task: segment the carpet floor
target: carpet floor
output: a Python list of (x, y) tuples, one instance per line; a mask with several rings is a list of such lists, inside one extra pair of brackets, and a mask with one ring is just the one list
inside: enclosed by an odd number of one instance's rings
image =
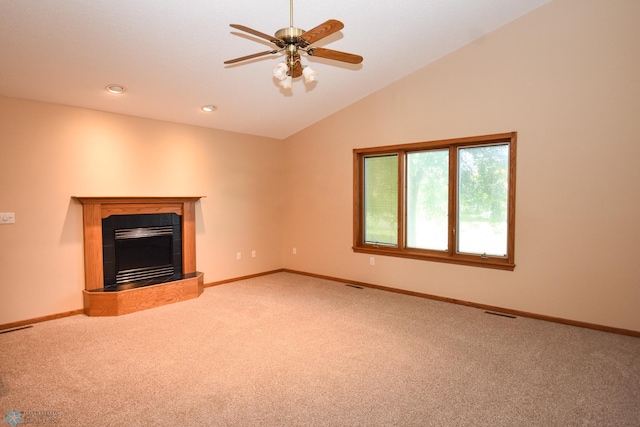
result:
[(0, 416), (8, 423), (72, 426), (586, 426), (640, 426), (640, 339), (520, 317), (510, 318), (487, 314), (482, 310), (368, 288), (360, 289), (337, 282), (283, 272), (207, 288), (200, 298), (118, 317), (100, 318), (80, 315), (39, 323), (30, 328), (0, 334)]

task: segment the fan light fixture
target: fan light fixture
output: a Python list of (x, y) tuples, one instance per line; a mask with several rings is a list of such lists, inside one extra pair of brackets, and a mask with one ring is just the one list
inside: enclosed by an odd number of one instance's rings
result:
[[(292, 77), (290, 73), (290, 68), (285, 62), (281, 62), (273, 67), (273, 76), (280, 81), (281, 88), (282, 87), (289, 90), (292, 86)], [(316, 80), (317, 72), (313, 70), (307, 66), (303, 66), (302, 74), (306, 83), (310, 83)]]
[(225, 64), (232, 64), (270, 54), (285, 53), (285, 60), (273, 67), (273, 75), (280, 83), (282, 88), (291, 89), (293, 78), (304, 77), (305, 84), (311, 83), (317, 80), (317, 72), (310, 68), (301, 64), (301, 53), (305, 53), (310, 56), (314, 56), (354, 64), (360, 64), (363, 60), (362, 56), (319, 47), (311, 47), (312, 44), (340, 30), (345, 27), (339, 20), (331, 19), (307, 31), (294, 27), (293, 22), (293, 0), (290, 0), (290, 26), (279, 30), (272, 36), (266, 34), (241, 25), (231, 24), (231, 27), (267, 40), (275, 45), (277, 49), (262, 52), (226, 61)]

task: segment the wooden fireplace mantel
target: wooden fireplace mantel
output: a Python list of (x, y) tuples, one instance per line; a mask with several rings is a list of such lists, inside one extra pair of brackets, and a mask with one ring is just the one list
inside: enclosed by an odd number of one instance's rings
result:
[[(72, 197), (83, 205), (85, 283), (84, 298), (86, 315), (118, 315), (137, 310), (135, 308), (117, 307), (117, 303), (122, 299), (117, 292), (99, 292), (104, 286), (102, 227), (102, 219), (115, 215), (173, 213), (181, 216), (182, 226), (182, 240), (183, 274), (196, 273), (195, 210), (195, 203), (202, 197)], [(134, 300), (143, 299), (153, 294), (157, 300), (157, 306), (177, 301), (171, 301), (178, 293), (180, 300), (199, 296), (202, 292), (202, 273), (197, 273), (194, 279), (196, 283), (196, 295), (185, 297), (183, 291), (176, 292), (175, 286), (181, 286), (181, 281), (172, 284), (163, 284), (129, 290), (124, 292), (136, 291)], [(136, 307), (150, 308), (154, 304), (147, 301), (143, 304), (134, 303)], [(116, 304), (114, 309), (105, 311), (104, 306)], [(132, 300), (129, 294), (126, 300)], [(189, 284), (193, 281), (185, 280)]]

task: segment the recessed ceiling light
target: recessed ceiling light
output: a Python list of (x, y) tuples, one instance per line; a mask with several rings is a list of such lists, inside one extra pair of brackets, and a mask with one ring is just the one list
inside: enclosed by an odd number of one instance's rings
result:
[(206, 112), (212, 112), (217, 110), (217, 107), (213, 105), (206, 105), (201, 108), (201, 109)]
[(121, 94), (125, 92), (126, 90), (126, 88), (124, 86), (115, 84), (111, 84), (106, 87), (106, 90), (111, 93), (116, 94)]

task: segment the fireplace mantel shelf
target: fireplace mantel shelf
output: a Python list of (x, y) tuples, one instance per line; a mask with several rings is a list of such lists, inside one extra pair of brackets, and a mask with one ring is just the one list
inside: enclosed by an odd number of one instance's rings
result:
[[(203, 274), (196, 272), (195, 251), (195, 203), (203, 197), (169, 197), (72, 197), (83, 205), (84, 254), (85, 260), (85, 283), (84, 298), (85, 314), (92, 316), (96, 315), (105, 316), (122, 314), (197, 297), (203, 292)], [(197, 273), (195, 278), (127, 290), (125, 294), (120, 295), (116, 292), (110, 293), (96, 293), (95, 291), (104, 288), (104, 277), (102, 235), (102, 220), (112, 215), (132, 215), (152, 213), (174, 213), (180, 216), (182, 221), (182, 248), (183, 274)], [(126, 300), (126, 306), (121, 305)]]
[(161, 203), (182, 202), (189, 201), (196, 202), (205, 196), (182, 197), (178, 196), (155, 197), (151, 196), (135, 197), (137, 196), (112, 197), (91, 197), (73, 196), (73, 198), (84, 204), (97, 203), (105, 204), (110, 203)]

